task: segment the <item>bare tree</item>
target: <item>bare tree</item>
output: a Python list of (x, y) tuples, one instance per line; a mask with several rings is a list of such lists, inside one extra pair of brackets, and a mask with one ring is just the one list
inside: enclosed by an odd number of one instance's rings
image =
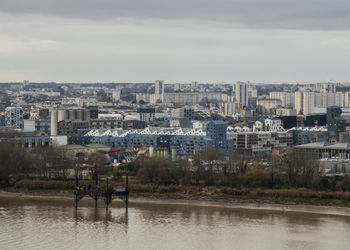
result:
[(236, 174), (243, 175), (246, 173), (247, 167), (248, 162), (250, 158), (247, 153), (246, 151), (237, 149), (230, 155), (229, 159), (230, 165), (230, 166), (234, 171)]
[(286, 170), (287, 177), (289, 185), (296, 186), (311, 187), (312, 184), (315, 177), (319, 175), (319, 163), (317, 158), (315, 154), (306, 152), (301, 150), (290, 149), (286, 153), (283, 159), (284, 166)]
[(93, 178), (98, 178), (98, 176), (105, 174), (107, 174), (106, 173), (108, 169), (106, 166), (107, 161), (104, 153), (100, 152), (94, 152), (89, 155), (88, 160), (90, 167), (90, 171)]
[(21, 174), (27, 176), (31, 171), (33, 167), (32, 155), (20, 145), (11, 139), (3, 138), (0, 141), (0, 178), (5, 185), (9, 183), (10, 176)]
[(276, 180), (276, 175), (281, 173), (282, 156), (280, 153), (278, 149), (273, 149), (273, 150), (270, 156), (270, 165), (269, 169), (271, 180), (271, 186), (274, 187)]

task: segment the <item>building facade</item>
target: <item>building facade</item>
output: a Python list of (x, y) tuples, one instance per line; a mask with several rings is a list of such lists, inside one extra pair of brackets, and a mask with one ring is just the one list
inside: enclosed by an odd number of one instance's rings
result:
[(24, 128), (23, 113), (23, 109), (20, 107), (7, 107), (5, 110), (5, 121), (6, 127), (12, 128), (15, 129), (22, 129)]
[(50, 134), (51, 130), (51, 124), (50, 120), (46, 119), (42, 119), (44, 120), (35, 120), (35, 129), (36, 131), (40, 131), (44, 132), (48, 134)]
[(263, 98), (257, 100), (257, 105), (262, 107), (266, 109), (268, 111), (274, 108), (276, 108), (282, 106), (282, 103), (280, 99)]
[(139, 108), (137, 111), (137, 112), (139, 115), (139, 119), (140, 121), (149, 122), (154, 120), (155, 118), (155, 109), (153, 108)]
[(156, 101), (160, 101), (162, 104), (164, 101), (164, 81), (160, 80), (156, 80), (155, 83), (155, 91)]
[(274, 148), (286, 148), (292, 145), (292, 137), (290, 133), (284, 132), (242, 132), (231, 135), (236, 143), (236, 149), (243, 149), (248, 150), (253, 154), (261, 152), (262, 153), (271, 153)]
[(248, 84), (243, 82), (237, 82), (234, 86), (236, 101), (242, 105), (244, 106), (248, 106), (248, 97), (249, 99), (248, 92)]
[(57, 134), (60, 135), (75, 136), (73, 135), (85, 134), (89, 129), (89, 123), (88, 121), (78, 120), (74, 120), (72, 121), (68, 120), (64, 120), (59, 122), (58, 121), (57, 130)]

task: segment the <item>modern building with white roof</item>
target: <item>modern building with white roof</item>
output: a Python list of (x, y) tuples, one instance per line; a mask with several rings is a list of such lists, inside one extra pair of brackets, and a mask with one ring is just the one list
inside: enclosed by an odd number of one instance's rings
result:
[[(148, 127), (144, 129), (125, 130), (121, 129), (96, 130), (92, 130), (85, 134), (85, 137), (91, 137), (90, 143), (96, 143), (116, 147), (120, 146), (135, 147), (144, 146), (158, 148), (169, 148), (167, 149), (175, 148), (178, 155), (188, 155), (203, 151), (208, 148), (216, 146), (215, 139), (208, 136), (207, 131), (203, 129), (191, 128)], [(226, 143), (225, 149), (221, 149), (228, 153), (234, 149), (232, 143)]]
[(298, 151), (303, 151), (311, 154), (315, 154), (319, 158), (333, 158), (350, 159), (350, 143), (348, 142), (332, 144), (328, 143), (330, 142), (323, 141), (325, 142), (319, 142), (311, 143), (300, 145), (293, 147)]

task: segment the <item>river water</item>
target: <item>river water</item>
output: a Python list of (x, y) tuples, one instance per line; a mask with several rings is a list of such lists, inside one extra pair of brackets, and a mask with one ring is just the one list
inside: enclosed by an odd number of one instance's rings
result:
[(224, 207), (213, 207), (185, 205), (141, 203), (131, 202), (127, 213), (121, 202), (116, 201), (107, 213), (102, 203), (98, 209), (94, 209), (91, 201), (84, 201), (79, 208), (75, 209), (71, 199), (29, 198), (0, 197), (0, 249), (153, 249), (283, 249), (350, 249), (350, 217), (307, 213), (244, 209)]

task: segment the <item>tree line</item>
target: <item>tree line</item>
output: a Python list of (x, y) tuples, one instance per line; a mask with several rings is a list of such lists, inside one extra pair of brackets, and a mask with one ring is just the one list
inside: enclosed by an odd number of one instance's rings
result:
[(253, 156), (245, 151), (237, 150), (228, 157), (221, 155), (215, 148), (194, 156), (191, 163), (186, 160), (174, 163), (167, 160), (155, 158), (139, 158), (134, 162), (129, 164), (130, 172), (136, 176), (137, 182), (158, 185), (206, 186), (226, 186), (238, 188), (271, 188), (275, 189), (288, 188), (304, 188), (317, 190), (350, 191), (350, 179), (345, 176), (327, 177), (321, 172), (317, 156), (306, 152), (296, 152), (291, 148), (283, 151), (274, 150), (270, 155), (258, 154)]
[(196, 186), (218, 186), (240, 188), (270, 188), (274, 189), (287, 188), (305, 188), (317, 190), (327, 190), (350, 191), (350, 181), (348, 177), (326, 177), (320, 171), (318, 158), (314, 155), (295, 151), (291, 148), (283, 151), (274, 150), (271, 154), (257, 154), (253, 156), (245, 151), (239, 150), (234, 151), (230, 156), (224, 156), (217, 150), (213, 148), (193, 156), (189, 159), (185, 159), (175, 162), (158, 158), (139, 157), (133, 162), (125, 164), (113, 172), (113, 167), (107, 162), (104, 153), (98, 152), (87, 154), (82, 153), (72, 156), (62, 149), (51, 147), (40, 147), (29, 149), (24, 148), (9, 138), (1, 138), (0, 143), (0, 185), (5, 186), (12, 185), (19, 180), (24, 178), (55, 180), (65, 180), (72, 179), (76, 176), (82, 179), (89, 175), (90, 180), (102, 175), (110, 175), (114, 173), (115, 180), (120, 181), (123, 174), (131, 175), (134, 183), (157, 185)]
[(0, 187), (5, 187), (13, 184), (21, 179), (29, 178), (33, 179), (62, 180), (67, 180), (76, 176), (81, 177), (85, 170), (85, 174), (93, 178), (111, 171), (111, 169), (106, 166), (106, 159), (104, 153), (97, 152), (89, 154), (80, 154), (73, 156), (62, 148), (50, 147), (46, 146), (31, 148), (29, 149), (24, 147), (11, 138), (2, 138), (0, 141)]

